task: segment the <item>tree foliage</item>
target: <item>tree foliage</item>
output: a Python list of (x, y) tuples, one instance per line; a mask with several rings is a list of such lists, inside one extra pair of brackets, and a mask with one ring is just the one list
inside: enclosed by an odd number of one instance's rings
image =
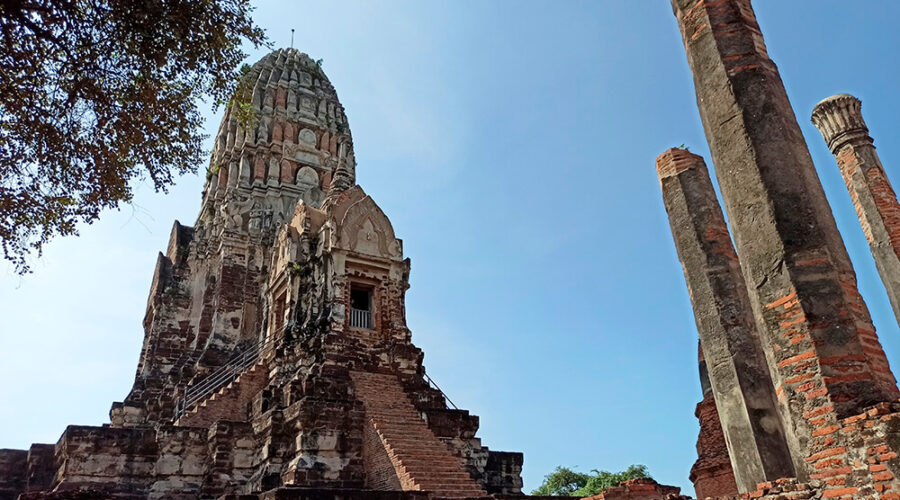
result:
[(202, 158), (202, 119), (197, 105), (203, 98), (220, 105), (230, 98), (238, 81), (240, 62), (247, 56), (241, 49), (243, 42), (258, 46), (266, 41), (264, 32), (251, 21), (249, 0), (9, 0), (0, 2), (0, 237), (4, 258), (12, 262), (19, 273), (29, 272), (29, 257), (54, 236), (76, 234), (76, 223), (92, 223), (102, 210), (132, 200), (132, 181), (149, 180), (157, 191), (165, 191), (177, 175), (196, 170)]
[(565, 467), (558, 466), (552, 473), (547, 475), (540, 487), (532, 491), (531, 495), (585, 497), (598, 494), (604, 490), (616, 486), (625, 480), (650, 477), (646, 465), (631, 465), (626, 470), (619, 472), (600, 471), (595, 469), (589, 473), (581, 473)]

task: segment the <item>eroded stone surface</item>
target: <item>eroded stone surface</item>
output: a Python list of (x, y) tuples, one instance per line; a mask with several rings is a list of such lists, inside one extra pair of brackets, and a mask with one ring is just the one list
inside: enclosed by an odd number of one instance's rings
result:
[(683, 149), (671, 149), (657, 157), (657, 169), (667, 213), (692, 303), (708, 375), (725, 438), (731, 445), (728, 450), (735, 479), (740, 490), (748, 491), (761, 482), (794, 475), (794, 471), (781, 417), (778, 412), (775, 392), (761, 340), (752, 314), (751, 303), (737, 256), (703, 159)]

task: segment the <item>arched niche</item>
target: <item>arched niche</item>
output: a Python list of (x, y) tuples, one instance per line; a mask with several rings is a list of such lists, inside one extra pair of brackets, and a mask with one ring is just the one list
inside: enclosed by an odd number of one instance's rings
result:
[(313, 147), (316, 145), (317, 139), (315, 132), (307, 128), (303, 128), (299, 133), (298, 143), (301, 144)]
[(306, 188), (314, 188), (319, 186), (319, 177), (317, 172), (312, 168), (308, 166), (303, 166), (297, 171), (296, 178), (296, 185)]

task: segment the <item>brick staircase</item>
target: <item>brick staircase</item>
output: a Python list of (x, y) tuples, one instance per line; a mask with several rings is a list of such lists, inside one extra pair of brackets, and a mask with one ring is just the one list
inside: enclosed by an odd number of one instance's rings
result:
[(453, 454), (445, 443), (441, 442), (431, 431), (407, 396), (396, 376), (361, 372), (350, 372), (357, 396), (365, 408), (367, 424), (373, 426), (383, 445), (398, 477), (403, 490), (429, 491), (438, 498), (469, 498), (488, 497), (487, 493), (471, 478), (464, 468), (461, 459)]
[(218, 420), (244, 421), (247, 417), (247, 405), (257, 393), (263, 390), (268, 382), (268, 371), (266, 365), (261, 362), (257, 362), (232, 381), (210, 395), (202, 401), (189, 408), (173, 424), (177, 426), (207, 427)]

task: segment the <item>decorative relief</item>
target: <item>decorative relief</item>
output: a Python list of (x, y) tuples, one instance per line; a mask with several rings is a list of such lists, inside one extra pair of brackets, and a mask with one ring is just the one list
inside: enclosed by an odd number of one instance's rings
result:
[(261, 143), (265, 143), (269, 142), (268, 139), (268, 127), (265, 119), (259, 120), (259, 126), (257, 132), (256, 142)]
[(311, 188), (319, 186), (319, 177), (317, 173), (312, 167), (304, 166), (298, 170), (296, 177), (296, 183), (297, 185)]
[(289, 111), (293, 111), (297, 109), (297, 95), (293, 89), (289, 89), (287, 99), (287, 108)]
[(240, 174), (239, 176), (241, 184), (249, 184), (252, 176), (250, 160), (246, 154), (241, 156), (240, 169)]
[(293, 164), (286, 158), (281, 160), (281, 174), (280, 181), (283, 183), (292, 183), (294, 180), (292, 173)]
[(240, 196), (236, 192), (232, 197), (228, 198), (223, 208), (225, 227), (231, 229), (238, 229), (243, 227), (245, 221), (249, 220), (248, 216), (253, 203), (249, 197)]
[(286, 122), (284, 125), (283, 139), (285, 143), (291, 144), (294, 143), (295, 134), (294, 133), (294, 127), (292, 123)]
[(300, 131), (299, 136), (299, 143), (315, 147), (317, 138), (315, 132), (309, 129), (305, 128)]
[(273, 130), (273, 134), (272, 139), (273, 142), (283, 142), (283, 130), (282, 126), (280, 122), (276, 120)]
[(276, 158), (273, 156), (269, 158), (267, 176), (267, 184), (278, 184), (280, 180), (280, 169), (279, 164)]
[(360, 228), (353, 237), (353, 250), (359, 253), (381, 256), (383, 255), (380, 246), (381, 239), (374, 225), (370, 219), (366, 219)]
[(362, 254), (385, 258), (400, 258), (400, 244), (396, 239), (390, 222), (381, 210), (370, 197), (366, 197), (354, 204), (346, 213), (341, 224), (339, 241), (341, 247)]

